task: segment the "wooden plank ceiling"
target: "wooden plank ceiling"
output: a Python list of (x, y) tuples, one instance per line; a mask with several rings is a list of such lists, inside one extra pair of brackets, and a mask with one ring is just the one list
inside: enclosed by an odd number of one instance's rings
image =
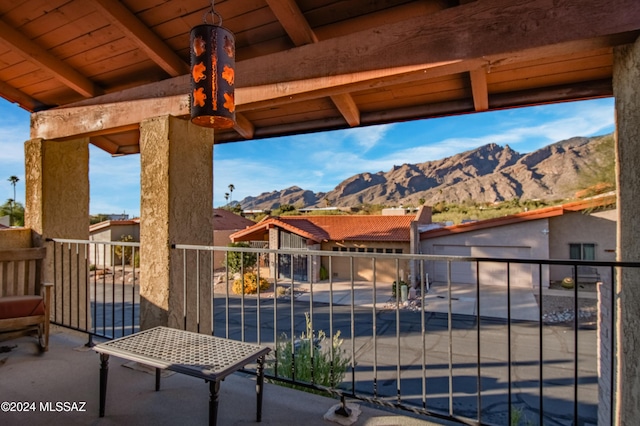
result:
[[(237, 125), (232, 129), (215, 133), (217, 143), (475, 112), (612, 95), (612, 57), (615, 46), (633, 42), (640, 33), (640, 1), (627, 0), (218, 0), (214, 4), (226, 27), (236, 35), (237, 63), (236, 81)], [(201, 22), (211, 3), (205, 0), (7, 0), (0, 2), (0, 96), (33, 112), (31, 136), (60, 140), (89, 135), (92, 143), (114, 155), (138, 153), (138, 121), (155, 115), (172, 114), (180, 116), (188, 115), (188, 42), (190, 29)]]

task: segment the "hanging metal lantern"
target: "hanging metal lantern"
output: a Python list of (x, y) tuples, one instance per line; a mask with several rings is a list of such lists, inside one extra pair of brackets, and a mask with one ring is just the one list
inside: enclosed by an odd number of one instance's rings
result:
[(220, 15), (215, 12), (212, 4), (211, 15), (218, 17), (220, 25), (208, 24), (205, 15), (204, 24), (192, 28), (190, 35), (191, 81), (191, 121), (198, 125), (218, 129), (225, 129), (235, 126), (235, 39), (232, 33), (221, 25), (222, 21)]

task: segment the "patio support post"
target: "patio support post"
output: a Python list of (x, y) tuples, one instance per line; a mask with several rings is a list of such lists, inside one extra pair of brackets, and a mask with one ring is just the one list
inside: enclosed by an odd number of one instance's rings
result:
[[(616, 134), (618, 226), (617, 235), (617, 261), (638, 261), (640, 257), (640, 221), (637, 214), (640, 209), (640, 175), (637, 168), (640, 163), (640, 77), (640, 38), (633, 44), (615, 48), (613, 68), (614, 73), (613, 80), (617, 129)], [(623, 268), (616, 287), (616, 361), (616, 377), (617, 389), (615, 401), (615, 424), (620, 425), (628, 425), (637, 424), (640, 413), (640, 349), (640, 282), (640, 271), (635, 268)]]
[[(57, 141), (36, 139), (25, 142), (26, 201), (25, 206), (25, 227), (32, 229), (32, 243), (34, 247), (49, 245), (48, 252), (43, 268), (44, 281), (57, 284), (52, 295), (61, 303), (54, 303), (53, 318), (59, 321), (72, 318), (74, 327), (90, 327), (85, 322), (91, 320), (84, 315), (88, 303), (67, 303), (73, 297), (87, 298), (85, 282), (78, 283), (76, 277), (86, 277), (86, 261), (82, 257), (84, 252), (79, 253), (80, 258), (75, 256), (75, 248), (70, 248), (73, 254), (71, 268), (74, 272), (78, 267), (78, 274), (53, 277), (53, 244), (46, 243), (46, 238), (62, 238), (84, 240), (89, 240), (89, 138), (81, 138), (74, 140)], [(61, 316), (64, 307), (66, 317)], [(61, 305), (64, 299), (66, 306)]]
[[(213, 245), (213, 130), (193, 125), (189, 121), (170, 116), (162, 116), (143, 121), (140, 126), (141, 176), (141, 220), (140, 229), (141, 285), (140, 292), (141, 330), (161, 325), (181, 329), (185, 328), (207, 334), (211, 333), (211, 300), (210, 253), (199, 252), (200, 260), (199, 267), (200, 277), (196, 277), (196, 257), (195, 250), (188, 254), (186, 265), (186, 284), (183, 272), (183, 252), (170, 247), (174, 244)], [(186, 287), (186, 301), (183, 295)], [(184, 306), (188, 309), (185, 315)]]

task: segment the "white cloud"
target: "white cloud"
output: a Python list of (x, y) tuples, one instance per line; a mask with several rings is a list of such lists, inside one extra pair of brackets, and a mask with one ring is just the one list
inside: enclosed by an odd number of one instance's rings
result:
[(353, 139), (365, 152), (369, 150), (378, 144), (392, 128), (394, 124), (388, 124), (384, 125), (380, 125), (357, 128), (347, 129), (343, 131), (346, 136)]

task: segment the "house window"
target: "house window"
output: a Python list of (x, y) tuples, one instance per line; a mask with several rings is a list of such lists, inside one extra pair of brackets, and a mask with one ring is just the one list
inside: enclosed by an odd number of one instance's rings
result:
[(583, 244), (585, 243), (569, 243), (570, 255), (570, 259), (575, 260), (595, 260), (595, 244), (591, 243)]

